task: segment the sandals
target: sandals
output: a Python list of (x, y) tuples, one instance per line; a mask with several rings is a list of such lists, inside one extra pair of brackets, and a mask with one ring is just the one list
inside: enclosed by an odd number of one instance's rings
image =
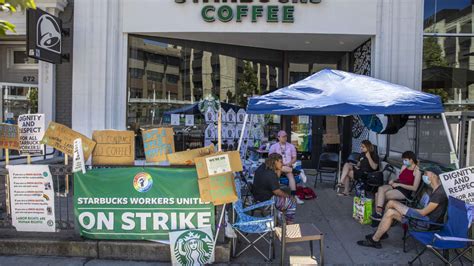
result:
[(342, 183), (338, 183), (337, 185), (336, 183), (336, 188), (344, 188), (344, 185)]
[(349, 196), (349, 193), (339, 192), (338, 191), (337, 196)]

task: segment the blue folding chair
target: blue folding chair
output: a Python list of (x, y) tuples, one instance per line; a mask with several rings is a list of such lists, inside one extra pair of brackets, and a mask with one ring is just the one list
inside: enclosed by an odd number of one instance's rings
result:
[[(425, 246), (421, 252), (412, 260), (408, 263), (411, 264), (416, 260), (427, 250), (431, 251), (446, 264), (451, 265), (453, 261), (461, 258), (465, 253), (471, 249), (474, 242), (474, 240), (468, 238), (468, 233), (470, 221), (469, 222), (468, 213), (465, 202), (462, 201), (450, 196), (448, 206), (448, 214), (446, 223), (442, 225), (429, 222), (431, 225), (442, 226), (439, 231), (417, 231), (409, 229), (408, 234), (416, 240)], [(454, 249), (458, 255), (453, 259), (449, 261), (449, 251)], [(447, 256), (448, 258), (445, 258), (438, 250), (446, 251)], [(456, 249), (464, 249), (459, 253)]]
[[(273, 198), (267, 201), (258, 203), (245, 208), (241, 193), (241, 181), (237, 178), (235, 181), (235, 185), (239, 200), (233, 203), (233, 208), (237, 216), (237, 221), (231, 225), (239, 236), (243, 238), (249, 244), (237, 253), (235, 248), (236, 244), (233, 240), (233, 256), (238, 257), (250, 248), (253, 248), (269, 262), (275, 256), (274, 251), (274, 239), (275, 217), (274, 202)], [(257, 209), (264, 208), (269, 206), (271, 210), (269, 215), (262, 217), (257, 217), (249, 215), (246, 213)], [(269, 247), (268, 251), (268, 255), (266, 255), (255, 245), (261, 240), (267, 243)], [(252, 241), (248, 238), (248, 234), (256, 234), (257, 238)]]

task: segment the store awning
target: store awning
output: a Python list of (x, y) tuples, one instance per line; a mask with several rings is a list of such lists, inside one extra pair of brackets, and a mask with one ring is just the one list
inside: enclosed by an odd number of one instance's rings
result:
[(380, 80), (370, 77), (337, 70), (324, 69), (303, 80), (265, 95), (250, 98), (246, 111), (251, 114), (305, 115), (343, 115), (396, 114), (436, 114), (444, 112), (443, 106), (439, 96), (414, 90), (407, 87)]

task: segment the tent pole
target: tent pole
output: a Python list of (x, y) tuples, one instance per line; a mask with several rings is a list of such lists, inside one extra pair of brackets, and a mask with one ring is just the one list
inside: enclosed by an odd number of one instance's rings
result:
[(454, 145), (453, 139), (452, 138), (451, 131), (447, 122), (447, 120), (445, 114), (446, 113), (441, 113), (441, 115), (444, 127), (447, 134), (447, 136), (450, 148), (450, 158), (455, 158), (455, 162), (454, 162), (457, 169), (459, 169), (459, 162)]
[(245, 114), (244, 119), (243, 125), (240, 137), (239, 136), (239, 140), (237, 150), (238, 151), (240, 152), (241, 146), (242, 143), (245, 130), (247, 121), (248, 119), (248, 114)]

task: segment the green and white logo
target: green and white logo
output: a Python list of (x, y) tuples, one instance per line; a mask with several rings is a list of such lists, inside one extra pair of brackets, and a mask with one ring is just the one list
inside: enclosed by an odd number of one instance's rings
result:
[[(173, 264), (187, 265), (202, 265), (212, 263), (214, 259), (214, 246), (212, 234), (210, 227), (208, 228), (203, 228), (203, 230), (197, 229), (175, 232), (170, 233), (170, 238), (172, 244), (173, 250)], [(175, 240), (172, 234), (174, 233), (178, 233)]]

